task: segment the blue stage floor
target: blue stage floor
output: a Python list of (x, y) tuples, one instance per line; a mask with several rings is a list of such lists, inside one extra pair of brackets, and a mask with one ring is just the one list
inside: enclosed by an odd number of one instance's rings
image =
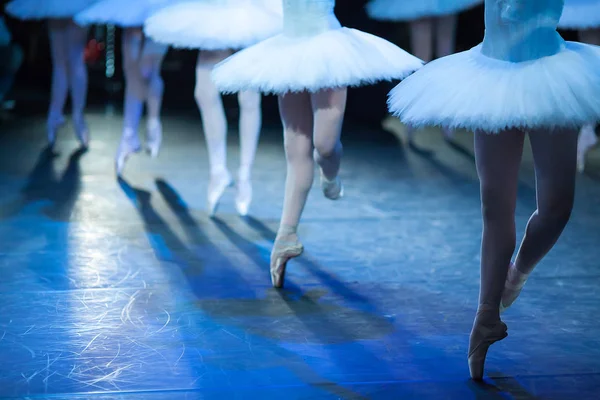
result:
[[(517, 304), (505, 314), (510, 337), (490, 349), (485, 386), (469, 382), (466, 358), (468, 339), (477, 301), (480, 228), (479, 194), (469, 134), (459, 133), (452, 147), (434, 133), (418, 137), (419, 149), (402, 149), (391, 135), (348, 126), (343, 174), (347, 196), (337, 204), (324, 199), (315, 184), (300, 231), (307, 253), (290, 264), (286, 291), (271, 290), (268, 268), (270, 251), (282, 205), (285, 162), (277, 127), (266, 128), (255, 170), (255, 198), (250, 219), (235, 216), (232, 191), (226, 193), (216, 221), (206, 215), (207, 157), (198, 118), (165, 118), (164, 150), (157, 161), (140, 154), (132, 159), (121, 182), (114, 178), (113, 158), (120, 129), (119, 116), (89, 115), (94, 139), (89, 153), (79, 153), (69, 127), (61, 134), (55, 155), (44, 150), (44, 121), (40, 118), (17, 119), (1, 125), (0, 151), (0, 398), (63, 399), (420, 399), (600, 399), (600, 164), (596, 151), (589, 174), (579, 179), (574, 216), (558, 245), (533, 274)], [(535, 205), (531, 159), (524, 160), (517, 224), (521, 233)], [(234, 173), (237, 165), (237, 137), (232, 133), (229, 160)]]

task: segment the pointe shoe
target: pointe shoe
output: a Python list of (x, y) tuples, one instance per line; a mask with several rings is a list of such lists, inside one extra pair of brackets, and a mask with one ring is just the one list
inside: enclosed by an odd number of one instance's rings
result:
[(516, 300), (520, 294), (527, 280), (528, 275), (524, 274), (517, 270), (514, 263), (511, 263), (508, 272), (500, 304), (500, 312), (502, 313), (512, 305)]
[(75, 131), (76, 136), (78, 139), (82, 148), (89, 148), (89, 130), (87, 125), (83, 117), (73, 118), (73, 123)]
[(320, 182), (323, 193), (325, 197), (331, 200), (337, 200), (343, 197), (344, 191), (343, 185), (338, 175), (332, 180), (328, 180), (324, 175), (321, 170), (320, 178)]
[(577, 168), (580, 173), (582, 173), (585, 171), (585, 167), (586, 157), (589, 151), (598, 143), (598, 139), (595, 133), (595, 128), (589, 125), (587, 125), (582, 128), (578, 139), (577, 158)]
[(304, 250), (303, 246), (294, 234), (294, 240), (289, 241), (280, 239), (276, 239), (271, 255), (270, 262), (270, 271), (272, 284), (274, 288), (282, 288), (284, 284), (287, 262), (293, 258), (300, 256)]
[(61, 126), (64, 125), (65, 121), (64, 117), (60, 116), (58, 117), (49, 117), (47, 124), (47, 133), (48, 143), (51, 148), (55, 145), (57, 133)]
[(130, 155), (141, 151), (141, 147), (139, 139), (135, 133), (132, 129), (127, 128), (124, 132), (117, 153), (115, 161), (115, 167), (117, 176), (121, 176), (125, 166), (126, 162)]
[(499, 320), (491, 324), (481, 324), (475, 323), (470, 338), (468, 358), (468, 363), (471, 379), (479, 381), (483, 379), (485, 362), (488, 351), (490, 346), (495, 343), (502, 340), (508, 336), (506, 324), (500, 320)]
[(220, 200), (223, 195), (225, 191), (232, 183), (232, 179), (230, 174), (228, 171), (224, 171), (224, 172), (217, 174), (211, 176), (208, 190), (207, 201), (209, 216), (213, 217), (216, 213)]
[(158, 156), (162, 142), (162, 127), (161, 123), (157, 120), (149, 120), (147, 128), (147, 149), (153, 159)]
[(248, 215), (249, 207), (252, 201), (252, 187), (251, 183), (249, 179), (239, 179), (237, 183), (237, 195), (235, 201), (236, 210), (240, 216), (244, 217)]

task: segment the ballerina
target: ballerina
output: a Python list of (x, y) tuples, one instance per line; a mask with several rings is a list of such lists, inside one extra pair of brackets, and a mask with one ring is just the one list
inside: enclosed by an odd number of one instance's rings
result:
[[(558, 27), (564, 29), (573, 29), (578, 31), (580, 41), (584, 43), (595, 45), (600, 45), (600, 0), (565, 0), (565, 6)], [(598, 142), (594, 125), (588, 124), (581, 129), (578, 142), (577, 163), (579, 172), (583, 173), (585, 169), (586, 157), (588, 153)]]
[[(214, 66), (235, 52), (281, 32), (282, 28), (281, 1), (270, 4), (262, 0), (198, 0), (179, 3), (162, 9), (150, 17), (145, 23), (145, 34), (158, 42), (178, 48), (199, 49), (196, 67), (196, 77), (195, 98), (202, 117), (203, 128), (209, 155), (210, 175), (207, 198), (208, 211), (211, 216), (215, 215), (219, 202), (225, 191), (232, 183), (232, 178), (227, 166), (227, 123), (221, 96), (209, 77)], [(237, 193), (235, 201), (236, 209), (241, 216), (247, 216), (252, 199), (251, 174), (262, 123), (261, 94), (255, 91), (242, 91), (237, 95), (240, 109), (239, 129), (240, 141), (240, 164), (236, 183)]]
[[(459, 13), (481, 4), (484, 0), (422, 0), (418, 1), (402, 0), (372, 0), (367, 4), (366, 9), (370, 18), (381, 21), (400, 22), (409, 22), (411, 46), (411, 52), (417, 57), (428, 63), (435, 58), (444, 57), (455, 52), (456, 27)], [(394, 132), (400, 132), (405, 130), (397, 126), (398, 122), (394, 117), (387, 117), (382, 124), (385, 129)], [(406, 138), (409, 143), (413, 141), (415, 130), (410, 127), (406, 127)], [(451, 139), (454, 131), (447, 129), (442, 129), (443, 134), (446, 139)]]
[(231, 93), (249, 90), (277, 94), (284, 131), (284, 141), (287, 163), (287, 173), (284, 204), (280, 225), (271, 255), (271, 278), (274, 288), (283, 287), (287, 262), (304, 251), (297, 234), (297, 229), (313, 180), (315, 160), (319, 166), (321, 187), (325, 198), (336, 200), (343, 196), (343, 187), (339, 176), (342, 148), (340, 137), (346, 102), (347, 87), (368, 84), (383, 80), (401, 79), (421, 67), (422, 61), (383, 39), (360, 31), (341, 27), (334, 13), (335, 0), (284, 0), (284, 33), (237, 53), (218, 65), (213, 72), (213, 80), (222, 92)]
[[(555, 244), (569, 220), (573, 205), (576, 173), (577, 133), (580, 127), (600, 120), (600, 100), (597, 95), (600, 90), (600, 48), (562, 40), (556, 29), (563, 7), (563, 0), (485, 0), (486, 32), (483, 43), (470, 50), (436, 60), (402, 82), (389, 94), (389, 110), (405, 123), (412, 126), (434, 125), (452, 128), (465, 128), (474, 132), (476, 162), (481, 188), (483, 223), (483, 234), (481, 254), (481, 281), (478, 310), (470, 337), (468, 360), (471, 378), (482, 380), (486, 355), (490, 345), (507, 337), (507, 328), (499, 314), (514, 302), (533, 269)], [(535, 165), (537, 200), (537, 209), (531, 217), (514, 263), (510, 262), (516, 245), (515, 213), (519, 168), (526, 134), (531, 142)]]
[(63, 113), (68, 94), (71, 96), (72, 122), (75, 133), (82, 147), (87, 148), (89, 144), (89, 132), (84, 113), (87, 99), (88, 83), (88, 74), (84, 59), (84, 53), (89, 31), (73, 23), (73, 17), (79, 12), (96, 2), (98, 0), (46, 0), (42, 2), (38, 0), (12, 0), (6, 7), (6, 12), (16, 18), (23, 20), (47, 20), (50, 44), (52, 67), (52, 78), (49, 109), (47, 119), (47, 136), (50, 147), (54, 146), (58, 130), (66, 122)]
[(142, 147), (138, 134), (138, 130), (145, 102), (147, 111), (146, 149), (153, 158), (157, 157), (162, 143), (162, 126), (160, 120), (160, 116), (164, 86), (161, 74), (161, 66), (168, 47), (144, 37), (142, 28), (147, 17), (164, 6), (168, 5), (169, 0), (129, 0), (125, 3), (121, 0), (101, 0), (77, 15), (75, 19), (78, 24), (85, 26), (93, 24), (113, 24), (123, 28), (122, 44), (123, 67), (125, 82), (124, 120), (122, 136), (115, 160), (115, 167), (118, 177), (122, 174), (128, 157), (134, 153), (141, 151)]

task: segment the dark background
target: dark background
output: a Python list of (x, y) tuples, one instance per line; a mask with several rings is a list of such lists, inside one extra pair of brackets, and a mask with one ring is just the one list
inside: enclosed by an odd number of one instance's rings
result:
[[(48, 39), (45, 22), (19, 21), (7, 17), (6, 21), (13, 34), (13, 40), (21, 45), (25, 54), (24, 63), (19, 73), (11, 97), (17, 100), (17, 112), (28, 113), (43, 111), (47, 108), (51, 68)], [(165, 83), (164, 111), (171, 112), (193, 113), (197, 111), (193, 96), (194, 84), (194, 71), (197, 52), (193, 51), (170, 49), (163, 65), (163, 75)], [(387, 39), (410, 52), (408, 25), (401, 23), (384, 23), (371, 20), (367, 17), (364, 7), (368, 0), (346, 0), (337, 2), (336, 13), (341, 23), (345, 26), (362, 30)], [(396, 82), (353, 89), (349, 97), (347, 109), (347, 118), (357, 123), (370, 125), (379, 123), (386, 112), (386, 95)], [(90, 79), (89, 100), (89, 107), (93, 109), (108, 104), (120, 107), (122, 100), (122, 81), (120, 67), (120, 32), (117, 28), (116, 45), (116, 73), (112, 79), (106, 79), (104, 58), (89, 66)], [(459, 15), (456, 43), (458, 51), (466, 50), (482, 41), (484, 29), (482, 5)], [(265, 98), (263, 107), (266, 120), (278, 119), (276, 100), (271, 96)], [(90, 37), (97, 37), (102, 41), (106, 30), (102, 27), (90, 29)], [(235, 97), (227, 96), (225, 102), (228, 109), (235, 109)], [(564, 36), (568, 39), (574, 39), (572, 32), (566, 32)], [(3, 9), (8, 0), (0, 0)]]

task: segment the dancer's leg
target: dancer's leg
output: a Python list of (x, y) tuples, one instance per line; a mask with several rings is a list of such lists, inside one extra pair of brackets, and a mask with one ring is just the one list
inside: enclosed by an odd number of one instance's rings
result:
[(140, 63), (141, 73), (144, 83), (147, 88), (146, 96), (147, 114), (147, 147), (152, 157), (157, 157), (162, 141), (162, 126), (160, 118), (164, 88), (164, 83), (162, 79), (161, 72), (162, 62), (167, 51), (168, 47), (157, 43), (146, 37)]
[(252, 198), (251, 172), (254, 161), (260, 134), (262, 120), (261, 97), (259, 93), (246, 91), (238, 93), (238, 99), (240, 110), (239, 130), (240, 140), (240, 167), (238, 173), (236, 207), (239, 214), (243, 216), (247, 214)]
[(292, 93), (279, 96), (279, 107), (284, 129), (284, 142), (287, 164), (287, 172), (283, 210), (275, 244), (271, 254), (271, 274), (272, 282), (275, 287), (281, 287), (284, 281), (286, 264), (288, 260), (301, 254), (303, 249), (297, 235), (297, 229), (314, 177), (313, 142), (313, 118), (311, 98), (308, 93)]
[(518, 176), (524, 141), (524, 133), (517, 131), (506, 131), (499, 134), (487, 134), (479, 132), (475, 134), (475, 153), (477, 169), (480, 181), (483, 223), (483, 232), (481, 252), (481, 280), (478, 311), (471, 334), (469, 348), (469, 365), (473, 379), (481, 379), (487, 350), (494, 341), (500, 340), (506, 336), (506, 326), (500, 321), (499, 312), (500, 301), (508, 267), (516, 245), (515, 212), (517, 196)]
[(221, 52), (201, 51), (198, 56), (196, 71), (196, 79), (195, 98), (201, 114), (204, 133), (208, 150), (210, 169), (210, 180), (207, 199), (209, 215), (214, 215), (220, 199), (226, 189), (231, 183), (231, 176), (226, 165), (227, 137), (227, 123), (221, 97), (211, 78), (211, 73), (214, 65), (227, 57), (231, 52)]
[(343, 188), (340, 180), (338, 176), (343, 149), (340, 139), (346, 103), (347, 94), (347, 90), (345, 89), (325, 90), (311, 95), (311, 101), (314, 118), (314, 130), (313, 134), (314, 148), (314, 158), (320, 167), (321, 173), (321, 185), (324, 195), (328, 198), (333, 200), (337, 199), (343, 195)]
[(142, 52), (143, 40), (143, 36), (141, 30), (133, 28), (128, 28), (123, 31), (122, 46), (123, 70), (125, 81), (124, 120), (122, 138), (117, 152), (116, 163), (117, 174), (121, 174), (127, 159), (131, 154), (141, 150), (141, 146), (138, 134), (138, 130), (143, 111), (143, 103), (147, 92), (141, 74), (139, 64)]
[[(595, 132), (595, 127), (592, 125), (587, 125), (582, 128), (579, 136), (577, 157), (578, 169), (580, 172), (584, 172), (587, 153), (599, 142)], [(600, 29), (591, 29), (587, 30), (579, 31), (579, 39), (581, 42), (593, 45), (600, 45)]]
[[(456, 28), (458, 17), (456, 14), (444, 16), (435, 19), (436, 40), (436, 52), (435, 57), (438, 58), (444, 57), (454, 53), (455, 49)], [(453, 130), (447, 128), (443, 128), (442, 131), (444, 138), (448, 140), (453, 138), (454, 134)]]
[(85, 121), (84, 112), (86, 104), (88, 85), (88, 75), (84, 57), (85, 46), (88, 35), (88, 29), (79, 26), (71, 21), (68, 28), (68, 34), (69, 46), (68, 50), (69, 74), (69, 81), (71, 97), (73, 122), (76, 134), (83, 147), (88, 147), (89, 137), (88, 128)]
[(50, 145), (54, 144), (58, 127), (64, 123), (64, 119), (63, 112), (68, 93), (68, 61), (69, 57), (68, 48), (69, 44), (68, 31), (69, 22), (64, 20), (49, 20), (48, 24), (49, 28), (49, 34), (52, 63), (52, 79), (50, 103), (47, 122), (48, 138)]
[(530, 132), (530, 138), (534, 159), (536, 175), (537, 210), (532, 215), (527, 225), (526, 232), (516, 257), (515, 264), (511, 266), (502, 299), (503, 307), (508, 307), (516, 300), (528, 276), (543, 257), (551, 250), (563, 231), (570, 217), (574, 201), (576, 174), (577, 131), (566, 130), (555, 132), (540, 131)]

